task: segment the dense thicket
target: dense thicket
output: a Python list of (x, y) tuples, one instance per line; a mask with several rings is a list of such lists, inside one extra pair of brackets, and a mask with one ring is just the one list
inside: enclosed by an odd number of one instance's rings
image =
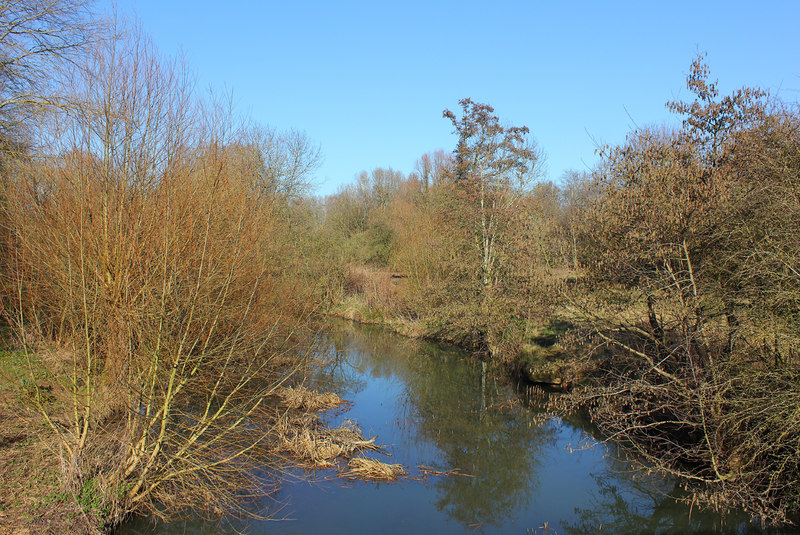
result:
[(796, 249), (800, 211), (798, 188), (800, 144), (798, 110), (767, 101), (761, 91), (746, 88), (721, 98), (701, 57), (694, 61), (687, 85), (697, 100), (668, 104), (672, 110), (685, 116), (682, 128), (672, 131), (650, 129), (633, 131), (624, 145), (607, 149), (602, 167), (594, 174), (599, 194), (586, 216), (584, 233), (588, 238), (588, 280), (602, 288), (580, 302), (580, 309), (597, 340), (609, 349), (597, 378), (579, 395), (598, 423), (613, 437), (624, 440), (662, 469), (705, 484), (702, 490), (723, 503), (738, 503), (770, 520), (783, 520), (796, 510), (797, 478), (800, 467), (800, 420), (796, 417), (798, 358), (798, 293), (800, 282)]
[(266, 493), (274, 485), (266, 398), (301, 366), (310, 346), (307, 320), (320, 294), (300, 254), (297, 197), (306, 184), (318, 158), (316, 149), (302, 136), (246, 127), (222, 103), (197, 97), (182, 66), (161, 57), (137, 30), (116, 26), (113, 37), (98, 34), (62, 81), (66, 106), (43, 106), (25, 126), (31, 150), (6, 156), (3, 178), (3, 268), (1, 275), (5, 316), (30, 358), (33, 385), (49, 380), (46, 390), (33, 389), (32, 399), (60, 447), (66, 487), (89, 509), (112, 521), (131, 511), (173, 514), (188, 508), (213, 514), (241, 507), (241, 498)]

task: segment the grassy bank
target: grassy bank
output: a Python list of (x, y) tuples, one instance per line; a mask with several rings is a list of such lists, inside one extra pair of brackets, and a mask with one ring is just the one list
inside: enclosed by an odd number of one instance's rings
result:
[[(327, 312), (331, 315), (359, 323), (379, 325), (407, 337), (422, 338), (455, 345), (480, 356), (500, 362), (516, 377), (525, 381), (559, 389), (567, 389), (579, 379), (580, 371), (572, 365), (576, 361), (568, 356), (567, 348), (562, 342), (562, 337), (574, 327), (567, 309), (560, 309), (561, 315), (550, 318), (505, 317), (505, 323), (496, 318), (494, 323), (485, 326), (500, 343), (496, 344), (475, 326), (485, 323), (485, 319), (461, 316), (459, 321), (454, 321), (443, 311), (426, 303), (416, 308), (401, 297), (408, 294), (408, 280), (400, 274), (364, 265), (350, 266), (338, 303), (333, 304)], [(465, 312), (480, 313), (465, 306)]]
[(0, 352), (0, 452), (0, 534), (28, 535), (43, 534), (60, 535), (66, 533), (78, 535), (96, 535), (101, 533), (104, 524), (103, 511), (98, 509), (97, 497), (88, 488), (79, 493), (64, 489), (61, 467), (63, 459), (58, 447), (52, 440), (51, 430), (35, 407), (38, 399), (41, 404), (50, 405), (55, 403), (51, 393), (53, 385), (38, 357), (23, 352), (6, 350)]

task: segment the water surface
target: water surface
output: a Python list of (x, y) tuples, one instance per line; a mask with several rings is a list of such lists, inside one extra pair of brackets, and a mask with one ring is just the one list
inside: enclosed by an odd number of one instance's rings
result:
[[(329, 334), (328, 365), (312, 379), (319, 387), (333, 390), (352, 403), (349, 409), (325, 416), (332, 425), (347, 419), (356, 420), (366, 436), (376, 436), (391, 457), (369, 454), (384, 461), (405, 465), (412, 476), (420, 476), (420, 465), (444, 472), (456, 470), (471, 477), (456, 475), (390, 483), (354, 482), (337, 479), (335, 471), (318, 472), (285, 483), (272, 500), (264, 504), (281, 522), (248, 521), (186, 522), (154, 525), (142, 520), (130, 523), (121, 531), (124, 535), (233, 533), (243, 529), (252, 534), (451, 533), (583, 534), (614, 533), (763, 533), (741, 513), (719, 514), (690, 507), (678, 500), (682, 494), (676, 483), (634, 472), (613, 445), (598, 444), (580, 423), (551, 419), (542, 424), (542, 415), (526, 407), (517, 390), (498, 373), (460, 351), (425, 342), (410, 340), (376, 329), (343, 325)], [(301, 478), (312, 475), (313, 483)]]

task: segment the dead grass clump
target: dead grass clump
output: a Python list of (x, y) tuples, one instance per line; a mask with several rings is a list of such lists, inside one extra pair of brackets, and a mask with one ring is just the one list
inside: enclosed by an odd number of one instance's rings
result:
[(363, 457), (350, 459), (347, 466), (347, 470), (341, 473), (340, 477), (347, 479), (380, 480), (383, 481), (395, 481), (408, 475), (407, 471), (399, 464), (388, 464), (376, 460)]
[(281, 404), (290, 409), (313, 412), (318, 411), (326, 411), (339, 406), (344, 402), (337, 394), (330, 392), (320, 392), (302, 387), (282, 387), (275, 392), (281, 399)]
[(337, 428), (332, 429), (324, 426), (318, 416), (311, 414), (304, 414), (298, 415), (286, 414), (281, 416), (275, 426), (277, 449), (309, 468), (316, 469), (328, 468), (334, 466), (339, 458), (348, 458), (361, 451), (366, 450), (382, 451), (374, 442), (376, 437), (366, 440), (359, 429), (353, 422), (347, 421)]

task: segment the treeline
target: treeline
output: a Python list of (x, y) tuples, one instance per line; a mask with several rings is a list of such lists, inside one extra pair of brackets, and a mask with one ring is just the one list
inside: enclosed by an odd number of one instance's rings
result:
[(541, 155), (525, 127), (503, 127), (490, 106), (464, 99), (458, 114), (445, 110), (456, 135), (455, 150), (423, 155), (410, 176), (378, 168), (324, 201), (321, 229), (341, 274), (334, 311), (347, 317), (393, 324), (399, 331), (458, 342), (527, 372), (527, 377), (576, 386), (558, 405), (587, 409), (605, 434), (637, 450), (648, 465), (682, 477), (696, 491), (695, 498), (717, 505), (737, 504), (769, 521), (787, 521), (797, 510), (800, 431), (798, 371), (800, 340), (800, 129), (798, 108), (747, 87), (721, 97), (701, 55), (692, 64), (686, 85), (695, 100), (666, 104), (684, 120), (679, 128), (653, 127), (633, 130), (622, 145), (601, 148), (601, 163), (588, 173), (568, 172), (559, 185), (540, 180)]
[(511, 358), (531, 335), (531, 328), (542, 324), (552, 314), (556, 286), (571, 278), (576, 250), (578, 192), (540, 181), (542, 156), (526, 127), (503, 127), (491, 107), (464, 99), (459, 115), (447, 112), (460, 141), (454, 153), (439, 151), (421, 156), (409, 177), (388, 168), (361, 173), (356, 183), (325, 199), (323, 232), (335, 257), (330, 259), (344, 270), (339, 291), (339, 313), (364, 320), (393, 321), (399, 329), (422, 329), (416, 333), (447, 340), (503, 358)]

